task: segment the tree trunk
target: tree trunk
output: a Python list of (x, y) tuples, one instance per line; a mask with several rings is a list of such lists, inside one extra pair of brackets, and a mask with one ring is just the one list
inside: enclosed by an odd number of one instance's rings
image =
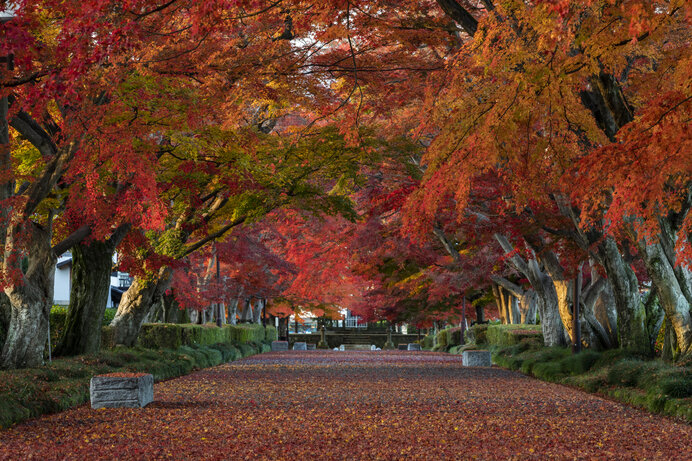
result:
[(65, 326), (55, 352), (56, 355), (73, 355), (99, 352), (101, 340), (101, 327), (107, 303), (115, 246), (110, 242), (93, 241), (87, 244), (83, 243), (76, 245), (72, 250), (72, 284), (70, 296), (70, 303), (65, 322)]
[(245, 298), (242, 305), (242, 309), (240, 313), (240, 323), (252, 323), (252, 313), (251, 298)]
[(0, 352), (2, 350), (9, 327), (11, 316), (11, 305), (8, 297), (5, 295), (4, 291), (0, 291)]
[(549, 347), (556, 346), (566, 346), (564, 326), (559, 312), (558, 303), (558, 299), (554, 284), (551, 278), (539, 269), (536, 259), (529, 261), (529, 267), (531, 275), (532, 285), (538, 297), (538, 308), (545, 345)]
[(164, 322), (169, 323), (181, 323), (181, 310), (179, 305), (175, 298), (174, 294), (171, 293), (169, 294), (164, 293), (162, 298), (164, 313)]
[(531, 259), (527, 262), (517, 254), (514, 254), (514, 247), (507, 238), (497, 233), (495, 237), (507, 255), (512, 254), (507, 261), (520, 273), (526, 277), (533, 288), (537, 299), (537, 308), (539, 313), (545, 346), (562, 346), (566, 345), (564, 328), (559, 314), (558, 305), (558, 300), (553, 281), (549, 275), (540, 269), (537, 259)]
[(168, 266), (160, 269), (158, 273), (149, 280), (136, 277), (128, 290), (124, 293), (115, 317), (110, 325), (114, 330), (114, 343), (129, 346), (134, 345), (144, 320), (152, 309), (154, 301), (166, 291), (171, 281), (172, 271)]
[[(49, 317), (53, 299), (54, 277), (56, 258), (51, 247), (50, 233), (41, 227), (30, 222), (29, 251), (29, 265), (21, 283), (6, 287), (4, 291), (10, 304), (10, 323), (0, 359), (0, 368), (19, 368), (40, 366), (43, 362), (43, 355), (48, 337)], [(8, 250), (16, 248), (12, 241), (21, 231), (17, 228), (6, 235), (6, 246), (5, 263), (9, 262)], [(16, 261), (18, 268), (21, 261)]]
[(613, 292), (617, 314), (618, 344), (623, 348), (648, 353), (649, 351), (648, 337), (645, 326), (645, 309), (640, 297), (638, 280), (630, 265), (625, 262), (615, 242), (611, 237), (607, 237), (598, 248), (599, 254)]
[(259, 298), (255, 303), (255, 305), (253, 309), (253, 323), (257, 324), (261, 324), (261, 316), (266, 304), (266, 300), (262, 298)]
[[(692, 287), (692, 278), (689, 271), (682, 267), (675, 267), (675, 261), (668, 256), (661, 243), (645, 245), (640, 245), (647, 269), (653, 283), (657, 290), (661, 306), (665, 312), (668, 321), (676, 338), (677, 347), (682, 355), (692, 354), (692, 320), (691, 309), (692, 305), (690, 291)], [(660, 239), (667, 238), (663, 234)]]
[(227, 311), (228, 311), (227, 323), (231, 325), (236, 325), (237, 323), (238, 304), (239, 302), (238, 298), (234, 298), (229, 304), (228, 307)]

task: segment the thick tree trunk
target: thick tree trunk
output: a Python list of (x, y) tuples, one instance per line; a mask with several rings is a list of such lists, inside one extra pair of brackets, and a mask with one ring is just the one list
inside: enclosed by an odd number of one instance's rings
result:
[(2, 350), (9, 327), (11, 316), (11, 306), (10, 302), (8, 298), (3, 291), (0, 291), (0, 352)]
[(175, 298), (174, 294), (171, 293), (165, 294), (162, 297), (163, 308), (164, 314), (164, 323), (181, 323), (181, 311), (180, 307)]
[(72, 248), (72, 286), (70, 296), (70, 302), (63, 332), (56, 349), (56, 355), (73, 355), (99, 352), (101, 340), (101, 326), (107, 303), (115, 246), (110, 242), (93, 241), (87, 244), (79, 244)]
[(251, 298), (245, 298), (242, 304), (243, 307), (240, 313), (240, 323), (252, 323), (252, 311)]
[[(692, 277), (689, 271), (682, 267), (675, 267), (675, 261), (668, 256), (661, 243), (645, 245), (640, 245), (647, 269), (653, 283), (657, 290), (661, 306), (676, 338), (677, 347), (682, 355), (692, 354), (692, 317), (691, 313), (692, 303), (690, 292), (692, 288)], [(667, 237), (661, 236), (661, 240)]]
[[(562, 346), (566, 345), (565, 331), (559, 314), (558, 305), (558, 300), (553, 281), (549, 275), (540, 269), (537, 259), (532, 259), (527, 262), (517, 254), (513, 254), (507, 261), (520, 273), (526, 277), (533, 288), (537, 299), (537, 306), (539, 313), (545, 346)], [(505, 236), (496, 234), (495, 238), (507, 254), (514, 253), (514, 248)]]
[(227, 310), (227, 323), (231, 325), (236, 325), (237, 323), (238, 305), (239, 301), (237, 297), (229, 303)]
[[(20, 368), (38, 366), (43, 363), (43, 355), (48, 337), (49, 317), (53, 299), (55, 263), (56, 258), (51, 247), (50, 233), (33, 223), (29, 223), (30, 228), (29, 259), (28, 269), (23, 277), (23, 283), (8, 287), (4, 290), (11, 307), (10, 322), (0, 361), (0, 368)], [(6, 250), (16, 248), (11, 239), (20, 233), (16, 228), (6, 239)], [(9, 256), (6, 252), (5, 259)]]
[(159, 269), (159, 273), (148, 280), (136, 276), (130, 288), (123, 295), (115, 317), (110, 325), (114, 330), (114, 343), (129, 346), (134, 345), (144, 320), (150, 312), (154, 303), (168, 288), (171, 282), (172, 270), (167, 267)]
[(261, 324), (261, 318), (262, 312), (266, 304), (266, 300), (262, 298), (260, 298), (256, 300), (255, 305), (253, 309), (253, 323), (257, 324)]
[(615, 241), (610, 237), (606, 237), (599, 247), (599, 255), (611, 286), (617, 312), (617, 318), (618, 342), (620, 347), (647, 353), (649, 352), (648, 336), (646, 330), (646, 319), (644, 306), (640, 298), (638, 280), (630, 265), (626, 263), (619, 250)]
[(535, 291), (532, 289), (530, 289), (525, 291), (524, 295), (520, 298), (521, 304), (521, 324), (536, 324), (537, 305), (537, 301)]
[(556, 346), (566, 346), (565, 332), (562, 320), (560, 316), (558, 305), (558, 298), (553, 281), (548, 275), (541, 271), (536, 260), (533, 259), (528, 262), (530, 276), (530, 280), (539, 300), (538, 305), (539, 314), (545, 345), (549, 347)]

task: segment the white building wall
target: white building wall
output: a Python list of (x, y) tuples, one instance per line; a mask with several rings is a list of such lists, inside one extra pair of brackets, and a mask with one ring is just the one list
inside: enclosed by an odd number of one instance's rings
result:
[[(69, 305), (71, 286), (71, 263), (59, 268), (56, 267), (54, 282), (54, 295), (53, 304), (64, 305)], [(71, 255), (67, 253), (58, 258), (58, 263), (71, 259)]]

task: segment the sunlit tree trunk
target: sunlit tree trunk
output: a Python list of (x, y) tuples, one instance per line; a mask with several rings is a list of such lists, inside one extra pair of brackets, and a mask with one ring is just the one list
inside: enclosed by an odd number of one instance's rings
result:
[(667, 322), (675, 336), (675, 343), (679, 352), (673, 353), (674, 359), (677, 355), (684, 356), (692, 354), (692, 273), (683, 265), (676, 266), (675, 239), (675, 233), (668, 223), (662, 221), (662, 231), (659, 237), (659, 242), (653, 243), (640, 243), (641, 252), (644, 258), (647, 269), (653, 283), (657, 290), (661, 306), (665, 313)]
[(152, 309), (155, 300), (159, 298), (170, 286), (173, 271), (167, 267), (162, 267), (157, 274), (148, 278), (136, 277), (128, 290), (124, 293), (114, 319), (110, 325), (113, 329), (114, 343), (130, 346), (134, 345), (144, 320)]

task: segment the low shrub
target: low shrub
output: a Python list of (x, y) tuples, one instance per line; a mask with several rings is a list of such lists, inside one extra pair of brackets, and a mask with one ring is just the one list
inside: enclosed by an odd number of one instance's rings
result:
[(601, 352), (587, 350), (574, 355), (566, 348), (539, 348), (531, 341), (526, 341), (507, 347), (491, 346), (496, 364), (514, 370), (519, 370), (543, 380), (575, 386), (590, 392), (603, 394), (629, 404), (641, 407), (651, 411), (692, 421), (692, 369), (687, 366), (674, 365), (658, 360), (644, 360), (640, 354), (617, 350)]
[(659, 385), (662, 393), (674, 398), (683, 398), (692, 397), (692, 377), (688, 374), (682, 374), (675, 376), (669, 376), (662, 379)]
[(278, 330), (273, 326), (267, 326), (265, 330), (265, 341), (270, 342), (279, 340), (278, 339)]
[(450, 328), (448, 331), (448, 346), (459, 346), (463, 344), (461, 336), (461, 328), (459, 327), (453, 327), (455, 328)]
[(237, 344), (260, 343), (265, 341), (265, 330), (261, 325), (253, 324), (243, 324), (232, 326), (228, 325), (226, 328), (232, 328), (232, 334), (231, 341)]
[[(213, 324), (198, 325), (194, 324), (151, 323), (143, 325), (138, 339), (139, 344), (147, 348), (162, 349), (176, 349), (182, 346), (205, 345), (211, 345), (219, 343), (245, 344), (252, 343), (258, 344), (264, 342), (267, 335), (264, 328), (260, 325), (226, 325), (220, 328)], [(276, 338), (276, 328), (267, 326), (269, 338)]]
[(572, 375), (576, 375), (585, 373), (590, 370), (599, 359), (601, 355), (598, 352), (587, 350), (577, 354), (571, 355), (564, 358), (560, 361), (563, 372)]
[(538, 325), (507, 324), (509, 325), (489, 325), (486, 332), (487, 337), (487, 341), (490, 345), (499, 346), (508, 346), (517, 344), (526, 339), (533, 339), (543, 341), (542, 328)]
[(93, 375), (116, 372), (143, 372), (152, 373), (156, 382), (190, 373), (193, 370), (221, 364), (257, 352), (256, 348), (250, 345), (242, 345), (244, 352), (230, 344), (216, 344), (209, 346), (182, 346), (177, 349), (152, 350), (141, 347), (130, 348), (120, 347), (95, 354), (58, 359), (49, 364), (39, 368), (0, 371), (0, 428), (6, 428), (16, 423), (45, 414), (61, 411), (87, 402), (89, 398), (89, 381)]
[(444, 349), (450, 344), (449, 341), (449, 330), (447, 329), (443, 329), (438, 331), (436, 335), (437, 342), (436, 347), (436, 349), (441, 350), (439, 349)]
[(468, 328), (465, 332), (465, 343), (471, 343), (480, 345), (488, 343), (487, 334), (488, 324), (475, 324)]

